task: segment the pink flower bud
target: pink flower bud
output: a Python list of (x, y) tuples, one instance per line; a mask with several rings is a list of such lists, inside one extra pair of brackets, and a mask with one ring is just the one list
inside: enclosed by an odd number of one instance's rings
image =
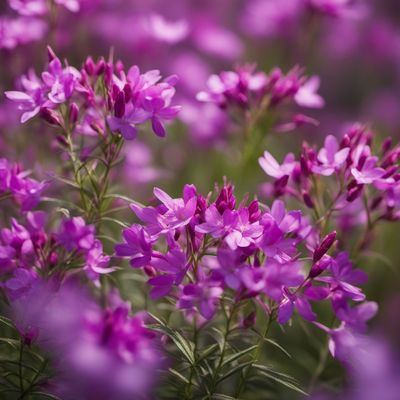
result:
[(313, 254), (313, 262), (315, 263), (321, 259), (327, 252), (331, 247), (335, 241), (336, 239), (336, 231), (332, 231), (334, 232), (329, 233), (322, 241), (320, 245), (316, 248)]
[(75, 124), (77, 122), (79, 115), (79, 109), (76, 103), (71, 103), (69, 110), (69, 120), (71, 124)]

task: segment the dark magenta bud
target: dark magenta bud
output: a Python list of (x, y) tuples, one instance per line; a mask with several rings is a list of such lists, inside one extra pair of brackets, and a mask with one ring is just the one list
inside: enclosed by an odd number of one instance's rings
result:
[(385, 154), (388, 152), (391, 147), (392, 143), (392, 139), (391, 137), (387, 137), (383, 142), (381, 148), (382, 153)]
[(340, 143), (340, 149), (347, 148), (345, 147), (350, 147), (351, 142), (350, 137), (346, 134), (345, 134)]
[(150, 278), (156, 276), (157, 272), (156, 272), (155, 268), (149, 265), (148, 265), (143, 268), (143, 269), (146, 275), (150, 277)]
[(261, 215), (261, 212), (259, 208), (259, 204), (257, 200), (253, 200), (249, 205), (248, 207), (249, 215), (249, 222), (253, 223), (254, 222), (258, 221)]
[(49, 63), (53, 61), (53, 60), (57, 58), (56, 54), (55, 53), (51, 47), (49, 46), (47, 46), (47, 50), (48, 60)]
[(302, 189), (302, 194), (303, 200), (305, 204), (308, 208), (312, 209), (316, 206), (315, 205), (311, 197), (307, 191), (303, 190)]
[(336, 239), (336, 231), (333, 231), (326, 236), (315, 250), (313, 254), (313, 262), (315, 263), (321, 259), (327, 252), (331, 247), (335, 241)]
[(346, 200), (349, 202), (353, 202), (355, 200), (360, 196), (362, 191), (363, 185), (357, 185), (349, 190), (347, 194)]
[(249, 328), (255, 325), (256, 319), (256, 314), (253, 310), (249, 315), (244, 318), (242, 322), (242, 326), (245, 328)]
[(275, 181), (274, 184), (275, 189), (278, 190), (283, 190), (287, 185), (289, 179), (289, 175), (285, 175)]
[(132, 90), (131, 86), (127, 83), (126, 83), (123, 90), (125, 95), (125, 102), (128, 103), (132, 98)]
[(96, 66), (94, 62), (92, 57), (90, 56), (85, 60), (84, 65), (84, 69), (89, 76), (95, 75), (94, 74), (96, 70)]
[(40, 111), (40, 117), (47, 122), (52, 125), (58, 126), (62, 126), (62, 120), (60, 115), (55, 111), (48, 108), (41, 108)]
[(76, 103), (71, 103), (70, 107), (69, 108), (69, 120), (71, 124), (75, 124), (77, 122), (79, 115), (79, 109)]
[(117, 96), (115, 102), (114, 107), (114, 111), (115, 115), (117, 118), (121, 118), (124, 116), (125, 112), (125, 96), (123, 91), (120, 91)]
[(300, 157), (300, 165), (302, 174), (306, 177), (308, 177), (310, 174), (310, 170), (309, 165), (307, 160), (303, 154), (301, 154)]
[(326, 259), (322, 259), (314, 264), (311, 269), (309, 273), (309, 278), (313, 279), (314, 278), (318, 276), (325, 271), (325, 270), (329, 265), (331, 261), (329, 257), (324, 258)]
[(384, 196), (380, 195), (378, 196), (373, 200), (371, 204), (370, 209), (372, 211), (377, 209), (381, 203), (383, 199), (383, 197)]
[(398, 169), (398, 167), (394, 165), (391, 166), (387, 169), (385, 173), (382, 177), (382, 179), (384, 179), (388, 178), (396, 173), (397, 169)]
[(97, 64), (95, 72), (98, 76), (103, 74), (105, 70), (106, 65), (105, 61), (103, 57), (101, 57), (97, 63)]

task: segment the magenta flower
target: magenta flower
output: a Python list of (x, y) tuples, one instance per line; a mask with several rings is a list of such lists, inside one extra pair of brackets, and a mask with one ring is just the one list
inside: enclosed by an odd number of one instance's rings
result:
[(319, 88), (320, 84), (320, 79), (316, 76), (312, 76), (304, 83), (302, 85), (298, 90), (294, 96), (294, 101), (300, 106), (310, 108), (323, 108), (325, 104), (324, 100), (317, 92)]
[(164, 274), (149, 279), (148, 283), (153, 286), (151, 293), (152, 298), (158, 298), (163, 297), (170, 293), (173, 285), (179, 285), (182, 281), (189, 267), (185, 254), (180, 249), (173, 249), (168, 251), (168, 253), (164, 255), (154, 254), (150, 264), (157, 271)]
[(132, 267), (142, 267), (148, 265), (150, 261), (152, 254), (152, 243), (153, 241), (141, 226), (136, 224), (127, 229), (124, 229), (122, 233), (125, 243), (116, 245), (115, 248), (116, 255), (122, 257), (130, 257), (130, 263)]
[(177, 308), (190, 310), (197, 309), (201, 316), (208, 320), (209, 320), (214, 316), (221, 296), (224, 290), (221, 287), (212, 285), (212, 284), (206, 281), (198, 284), (189, 284), (184, 286), (181, 294), (177, 303)]
[(342, 296), (349, 298), (355, 301), (363, 301), (365, 297), (360, 288), (353, 285), (356, 285), (365, 283), (367, 279), (367, 275), (362, 270), (354, 269), (347, 252), (341, 252), (333, 259), (329, 267), (330, 276), (320, 276), (315, 279), (329, 284), (331, 293), (335, 302), (335, 298), (340, 301)]
[(75, 250), (82, 251), (86, 251), (90, 250), (93, 246), (95, 241), (95, 229), (93, 225), (87, 225), (82, 217), (74, 217), (72, 218), (63, 220), (59, 228), (58, 232), (56, 236), (59, 243), (65, 247), (67, 251), (71, 251)]
[(321, 148), (318, 154), (318, 160), (320, 164), (312, 166), (312, 172), (326, 176), (332, 175), (334, 172), (339, 170), (345, 162), (350, 152), (350, 148), (346, 147), (339, 150), (339, 145), (337, 140), (333, 135), (328, 135), (325, 140), (325, 144), (323, 148)]
[(290, 176), (294, 169), (296, 165), (294, 154), (289, 152), (286, 156), (281, 166), (272, 155), (268, 151), (264, 151), (264, 155), (258, 159), (259, 164), (266, 174), (270, 176), (278, 179), (284, 176)]
[(362, 165), (358, 165), (351, 168), (351, 173), (355, 179), (358, 184), (370, 184), (374, 182), (383, 177), (386, 172), (383, 168), (376, 167), (377, 161), (377, 157), (371, 157), (366, 158), (362, 163)]
[(196, 196), (184, 199), (181, 198), (173, 199), (165, 192), (158, 188), (154, 188), (153, 193), (163, 204), (158, 209), (151, 207), (141, 207), (131, 203), (131, 208), (140, 219), (147, 224), (146, 230), (151, 235), (158, 235), (162, 233), (171, 232), (186, 225), (188, 225), (196, 210), (197, 202)]
[(44, 83), (50, 91), (48, 94), (48, 98), (52, 103), (57, 104), (63, 103), (72, 96), (72, 94), (81, 76), (78, 70), (70, 66), (63, 68), (61, 62), (58, 58), (54, 58), (48, 65), (48, 70), (42, 73), (42, 79)]
[(234, 250), (239, 247), (247, 247), (255, 243), (262, 234), (264, 230), (264, 227), (260, 225), (258, 221), (252, 222), (250, 220), (249, 210), (246, 208), (241, 208), (237, 214), (237, 218), (232, 230), (229, 231), (224, 240), (232, 250)]
[(100, 285), (99, 278), (100, 274), (106, 274), (115, 270), (109, 266), (110, 257), (103, 254), (103, 246), (99, 240), (95, 240), (93, 245), (87, 253), (85, 259), (85, 265), (83, 269), (90, 280), (94, 281), (98, 285)]
[(224, 237), (227, 233), (231, 232), (236, 225), (238, 221), (238, 216), (237, 212), (227, 209), (221, 215), (216, 206), (217, 205), (212, 204), (205, 212), (205, 222), (196, 226), (195, 228), (196, 232), (205, 234), (209, 234), (216, 238), (220, 238)]
[(17, 103), (19, 110), (23, 111), (21, 118), (21, 123), (24, 123), (38, 114), (41, 108), (49, 105), (50, 103), (45, 96), (45, 90), (43, 84), (32, 70), (30, 71), (27, 76), (21, 76), (21, 84), (24, 90), (25, 91), (6, 91), (5, 94), (7, 98)]
[(287, 288), (284, 292), (284, 298), (281, 302), (278, 309), (278, 321), (280, 324), (284, 324), (288, 322), (291, 317), (295, 308), (297, 310), (301, 317), (308, 321), (314, 321), (316, 318), (316, 314), (312, 310), (311, 306), (307, 297), (302, 294), (291, 293)]

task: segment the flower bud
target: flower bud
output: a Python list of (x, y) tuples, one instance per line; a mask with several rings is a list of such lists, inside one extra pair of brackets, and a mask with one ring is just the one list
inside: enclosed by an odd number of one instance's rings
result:
[(349, 190), (347, 195), (346, 199), (348, 202), (352, 202), (357, 199), (360, 195), (363, 187), (363, 185), (357, 185)]
[(52, 125), (58, 126), (62, 126), (62, 121), (60, 115), (55, 111), (51, 109), (47, 108), (41, 108), (40, 111), (40, 117), (47, 122)]
[(117, 96), (115, 102), (114, 107), (114, 111), (115, 115), (117, 118), (121, 118), (124, 116), (125, 112), (125, 96), (123, 91), (120, 91)]
[(302, 194), (303, 200), (305, 204), (308, 208), (312, 209), (316, 206), (315, 205), (311, 197), (307, 191), (303, 190), (302, 189)]
[(314, 264), (311, 269), (309, 273), (309, 278), (313, 279), (314, 278), (318, 276), (325, 271), (325, 270), (329, 265), (331, 262), (331, 258), (327, 256), (325, 257), (324, 257), (319, 261)]
[(333, 231), (326, 236), (315, 250), (313, 254), (313, 262), (315, 263), (321, 259), (327, 252), (336, 240), (336, 231)]
[(310, 174), (310, 169), (308, 163), (308, 162), (303, 154), (301, 154), (300, 157), (300, 165), (302, 173), (305, 177), (308, 177)]
[(79, 115), (79, 109), (76, 103), (71, 103), (69, 110), (69, 120), (71, 124), (75, 124), (77, 122)]
[(51, 47), (49, 46), (47, 46), (47, 50), (48, 60), (49, 63), (53, 61), (53, 60), (57, 58), (56, 54), (55, 53)]
[(96, 66), (91, 56), (88, 56), (84, 63), (84, 69), (87, 73), (90, 76), (94, 75), (96, 68)]
[(381, 148), (382, 153), (385, 154), (388, 152), (392, 144), (392, 139), (391, 137), (387, 137), (383, 142)]

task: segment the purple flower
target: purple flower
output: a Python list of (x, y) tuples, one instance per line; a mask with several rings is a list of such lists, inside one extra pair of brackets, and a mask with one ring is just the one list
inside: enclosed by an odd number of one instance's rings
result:
[(150, 264), (156, 271), (164, 273), (163, 275), (159, 275), (150, 279), (148, 283), (154, 287), (151, 291), (152, 298), (158, 298), (166, 296), (171, 290), (173, 285), (179, 285), (182, 281), (189, 267), (185, 254), (180, 249), (173, 249), (168, 251), (168, 253), (164, 255), (154, 254)]
[(372, 157), (367, 157), (363, 162), (361, 160), (361, 164), (351, 168), (351, 173), (358, 184), (370, 184), (374, 182), (380, 178), (382, 178), (386, 171), (382, 168), (376, 167), (377, 161), (377, 157)]
[(87, 225), (82, 217), (74, 217), (72, 218), (63, 220), (59, 228), (58, 232), (56, 236), (59, 243), (64, 246), (66, 250), (70, 252), (74, 250), (81, 251), (87, 251), (91, 249), (94, 245), (95, 239), (95, 229), (93, 225)]
[(292, 211), (286, 212), (285, 206), (283, 202), (279, 200), (275, 200), (271, 208), (270, 213), (265, 213), (261, 219), (261, 223), (264, 227), (264, 232), (261, 238), (260, 245), (268, 257), (272, 257), (279, 261), (285, 262), (290, 260), (295, 255), (297, 251), (295, 246), (298, 242), (294, 239), (284, 237), (290, 233), (296, 232), (300, 228), (301, 216), (301, 211)]
[(320, 79), (316, 76), (312, 76), (300, 87), (294, 97), (294, 100), (299, 106), (311, 108), (323, 108), (325, 104), (324, 100), (317, 92), (319, 88), (320, 84)]
[(13, 306), (14, 316), (22, 328), (36, 326), (39, 330), (39, 341), (46, 350), (56, 354), (59, 362), (56, 366), (57, 373), (54, 380), (53, 393), (63, 398), (83, 397), (92, 400), (106, 400), (115, 397), (122, 400), (151, 398), (152, 388), (156, 381), (155, 371), (162, 366), (162, 362), (158, 343), (154, 334), (145, 327), (145, 315), (140, 313), (131, 316), (128, 304), (109, 299), (113, 304), (112, 308), (102, 309), (90, 299), (82, 289), (67, 283), (58, 290), (51, 284), (41, 284), (26, 300)]
[(166, 20), (162, 15), (158, 14), (151, 14), (148, 20), (148, 29), (151, 36), (157, 40), (170, 44), (175, 44), (184, 40), (187, 36), (189, 32), (189, 25), (187, 21), (182, 19), (174, 22)]
[(103, 254), (103, 246), (99, 240), (95, 240), (93, 245), (87, 253), (85, 259), (85, 265), (83, 269), (88, 277), (98, 285), (99, 285), (99, 276), (102, 274), (106, 274), (111, 272), (115, 269), (108, 267), (110, 259), (110, 257)]
[(296, 165), (294, 154), (290, 153), (286, 155), (281, 166), (272, 155), (267, 151), (265, 151), (263, 156), (258, 159), (260, 165), (267, 175), (278, 179), (284, 176), (290, 176), (294, 169)]
[(281, 302), (278, 309), (278, 321), (280, 324), (284, 324), (288, 322), (292, 315), (295, 308), (296, 308), (301, 317), (308, 321), (314, 321), (316, 318), (316, 314), (312, 311), (311, 306), (308, 299), (304, 295), (293, 293), (286, 289), (284, 292), (284, 298)]
[(237, 212), (227, 209), (221, 215), (216, 206), (217, 205), (212, 204), (205, 212), (205, 222), (196, 226), (195, 228), (196, 232), (205, 234), (209, 234), (215, 238), (220, 238), (224, 237), (227, 233), (231, 232), (236, 225), (238, 220), (238, 216)]
[(226, 235), (225, 240), (229, 247), (234, 250), (238, 247), (247, 247), (256, 242), (258, 238), (263, 234), (264, 227), (260, 225), (258, 221), (252, 222), (248, 219), (250, 218), (249, 211), (247, 208), (241, 208), (237, 214), (237, 219), (235, 224), (230, 232)]
[(197, 309), (201, 316), (208, 320), (212, 319), (216, 311), (218, 303), (223, 291), (221, 287), (212, 285), (210, 282), (205, 281), (198, 284), (188, 284), (183, 287), (182, 292), (177, 303), (177, 307), (181, 309), (188, 309), (190, 310)]
[(264, 266), (265, 272), (265, 287), (263, 291), (271, 298), (277, 302), (281, 301), (285, 293), (284, 289), (298, 286), (304, 281), (304, 277), (300, 272), (302, 264), (298, 262), (290, 262), (282, 264), (272, 260), (266, 262)]
[(0, 286), (4, 289), (8, 297), (11, 301), (15, 301), (19, 299), (22, 299), (29, 295), (34, 288), (36, 284), (40, 279), (38, 275), (34, 271), (30, 269), (21, 268), (17, 268), (14, 272), (12, 277), (8, 279), (4, 282), (0, 282)]
[(329, 267), (330, 276), (320, 276), (315, 279), (319, 281), (328, 283), (330, 286), (331, 293), (333, 297), (333, 301), (341, 301), (343, 296), (351, 299), (355, 301), (363, 301), (365, 297), (360, 288), (353, 285), (356, 285), (365, 283), (367, 279), (366, 273), (358, 269), (354, 269), (347, 252), (341, 252), (333, 259)]
[(48, 70), (42, 73), (42, 79), (44, 83), (50, 91), (48, 94), (48, 98), (52, 103), (57, 104), (63, 103), (71, 97), (77, 83), (81, 76), (78, 70), (70, 66), (63, 68), (61, 62), (58, 58), (54, 58), (48, 65)]
[(369, 302), (364, 302), (351, 308), (346, 302), (341, 308), (336, 309), (336, 316), (355, 332), (362, 333), (366, 333), (367, 329), (366, 322), (375, 316), (378, 310), (378, 306), (377, 303), (371, 301)]
[(158, 210), (152, 207), (141, 207), (131, 203), (131, 208), (140, 219), (147, 224), (146, 230), (151, 235), (158, 235), (162, 233), (171, 232), (186, 225), (188, 225), (196, 210), (197, 202), (196, 196), (184, 199), (181, 198), (173, 199), (165, 192), (158, 188), (153, 189), (154, 194), (162, 203)]
[(129, 229), (124, 229), (122, 233), (125, 243), (116, 245), (115, 248), (116, 255), (122, 257), (130, 257), (130, 263), (132, 267), (142, 267), (148, 265), (150, 261), (152, 254), (152, 243), (153, 241), (145, 231), (140, 225), (132, 225)]
[(46, 99), (45, 94), (45, 90), (42, 83), (33, 71), (30, 71), (28, 75), (21, 77), (21, 85), (25, 91), (6, 91), (5, 94), (7, 98), (17, 103), (19, 110), (23, 111), (21, 118), (21, 123), (24, 123), (38, 114), (41, 108), (50, 104)]
[(321, 149), (318, 154), (318, 160), (320, 164), (312, 166), (312, 171), (318, 174), (326, 176), (332, 175), (336, 171), (338, 171), (345, 162), (350, 152), (350, 148), (346, 147), (339, 150), (339, 145), (337, 140), (333, 135), (328, 135), (325, 140), (324, 148)]

